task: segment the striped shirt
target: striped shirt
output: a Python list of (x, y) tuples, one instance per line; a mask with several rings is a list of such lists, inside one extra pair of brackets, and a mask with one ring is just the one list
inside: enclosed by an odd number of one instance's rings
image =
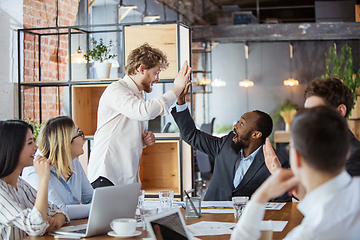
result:
[[(47, 221), (44, 221), (39, 211), (34, 207), (37, 191), (29, 185), (29, 184), (19, 177), (17, 183), (17, 190), (12, 186), (0, 179), (0, 239), (10, 239), (8, 240), (19, 239), (25, 237), (28, 235), (35, 236), (43, 235), (49, 225)], [(52, 216), (58, 213), (65, 214), (67, 223), (69, 219), (66, 213), (55, 205), (49, 202), (48, 205), (48, 215)]]

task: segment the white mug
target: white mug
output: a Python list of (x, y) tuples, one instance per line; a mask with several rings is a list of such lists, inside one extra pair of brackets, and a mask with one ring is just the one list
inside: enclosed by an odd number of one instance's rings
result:
[(136, 229), (137, 223), (135, 219), (127, 218), (120, 218), (118, 219), (114, 219), (110, 224), (110, 226), (116, 234), (116, 235), (121, 236), (128, 236), (134, 234)]

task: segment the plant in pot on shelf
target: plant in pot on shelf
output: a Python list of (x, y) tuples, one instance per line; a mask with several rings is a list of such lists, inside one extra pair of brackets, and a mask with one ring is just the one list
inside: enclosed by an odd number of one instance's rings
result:
[(271, 113), (271, 117), (273, 118), (274, 125), (276, 125), (281, 116), (285, 123), (285, 131), (290, 131), (290, 125), (297, 111), (298, 107), (297, 105), (292, 103), (290, 100), (286, 100), (280, 104), (280, 107), (276, 110), (275, 110)]
[(84, 54), (85, 59), (88, 61), (94, 60), (96, 64), (94, 64), (97, 74), (98, 79), (109, 78), (110, 74), (111, 67), (111, 63), (106, 62), (106, 61), (114, 58), (118, 55), (114, 54), (110, 54), (111, 50), (111, 49), (114, 45), (113, 46), (112, 40), (110, 40), (108, 45), (105, 45), (102, 38), (99, 39), (99, 42), (92, 38), (91, 41), (94, 47), (91, 49), (87, 50), (87, 54)]
[[(329, 51), (330, 57), (325, 52), (326, 60), (326, 70), (327, 68), (326, 74), (321, 77), (323, 78), (336, 77), (342, 80), (344, 84), (352, 91), (354, 98), (352, 109), (354, 108), (357, 98), (357, 91), (360, 86), (360, 67), (356, 73), (354, 73), (353, 68), (353, 62), (352, 51), (351, 47), (346, 44), (341, 49), (341, 55), (339, 56), (337, 55), (336, 46), (330, 46)], [(350, 117), (351, 111), (349, 115)]]

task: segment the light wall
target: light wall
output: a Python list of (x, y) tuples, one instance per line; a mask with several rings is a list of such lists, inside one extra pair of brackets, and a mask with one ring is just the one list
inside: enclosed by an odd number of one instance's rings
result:
[(18, 105), (17, 103), (18, 99), (17, 90), (17, 46), (17, 33), (15, 29), (22, 28), (23, 20), (23, 0), (2, 0), (0, 3), (0, 41), (2, 48), (0, 62), (0, 102), (0, 119), (14, 118), (17, 114)]

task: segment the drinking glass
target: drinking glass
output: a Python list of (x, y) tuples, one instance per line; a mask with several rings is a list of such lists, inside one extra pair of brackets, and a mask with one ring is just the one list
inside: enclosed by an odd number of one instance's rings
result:
[(172, 208), (174, 195), (174, 191), (170, 191), (167, 190), (163, 191), (159, 191), (159, 197), (162, 210), (165, 211), (170, 210)]
[(140, 213), (142, 225), (143, 230), (146, 230), (147, 228), (145, 220), (145, 217), (147, 217), (158, 213), (158, 209), (156, 208), (147, 208), (144, 207), (140, 208)]
[(246, 204), (249, 200), (249, 197), (245, 196), (242, 196), (238, 197), (232, 197), (232, 199), (234, 210), (234, 217), (236, 218), (240, 218), (242, 214), (243, 209), (244, 209)]
[(145, 194), (145, 190), (140, 190), (139, 196), (138, 199), (138, 206), (137, 206), (139, 209), (143, 207)]

